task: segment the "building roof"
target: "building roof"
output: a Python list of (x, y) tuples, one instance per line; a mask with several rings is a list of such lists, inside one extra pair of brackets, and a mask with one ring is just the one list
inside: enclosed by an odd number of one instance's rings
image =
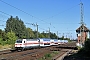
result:
[(80, 30), (81, 29), (82, 32), (83, 28), (82, 30), (81, 28), (84, 26), (84, 31), (87, 32), (89, 32), (90, 30), (90, 29), (87, 28), (87, 27), (83, 25), (81, 25), (77, 30), (76, 28), (76, 32), (80, 32)]

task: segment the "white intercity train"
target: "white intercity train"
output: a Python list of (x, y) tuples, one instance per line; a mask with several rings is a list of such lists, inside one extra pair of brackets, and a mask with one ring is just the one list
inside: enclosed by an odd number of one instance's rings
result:
[(41, 47), (45, 47), (55, 45), (63, 44), (68, 43), (68, 40), (64, 40), (52, 39), (44, 38), (40, 38), (38, 39), (20, 39), (16, 40), (15, 45), (15, 49), (18, 50), (23, 50), (28, 49)]

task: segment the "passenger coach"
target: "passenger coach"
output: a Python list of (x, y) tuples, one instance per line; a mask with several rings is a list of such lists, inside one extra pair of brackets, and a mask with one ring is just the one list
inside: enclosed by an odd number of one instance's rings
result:
[(15, 49), (18, 50), (30, 49), (32, 48), (45, 47), (55, 45), (64, 44), (68, 42), (68, 40), (62, 40), (54, 39), (44, 38), (41, 38), (37, 39), (20, 39), (16, 40), (15, 45)]
[(40, 43), (40, 47), (43, 47), (50, 46), (50, 42), (51, 44), (50, 40), (52, 39), (44, 38), (39, 38)]

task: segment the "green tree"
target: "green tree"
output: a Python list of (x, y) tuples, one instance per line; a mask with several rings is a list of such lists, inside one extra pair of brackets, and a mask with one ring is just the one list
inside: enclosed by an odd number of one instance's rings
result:
[(6, 39), (6, 35), (5, 31), (2, 31), (2, 37), (3, 41), (6, 41), (7, 37)]
[(39, 33), (39, 38), (45, 38), (45, 36), (43, 34)]
[[(47, 38), (49, 38), (49, 33), (45, 33), (44, 31), (41, 33), (42, 37)], [(54, 33), (50, 32), (50, 38), (55, 39), (57, 39), (57, 35)]]
[(85, 41), (84, 49), (85, 49), (86, 54), (90, 56), (90, 52), (89, 54), (90, 50), (90, 39), (86, 40), (88, 41)]
[(0, 37), (2, 37), (2, 30), (0, 28)]
[(26, 28), (23, 21), (22, 20), (18, 18), (18, 17), (17, 15), (14, 19), (13, 16), (12, 16), (9, 18), (8, 19), (6, 23), (5, 33), (6, 31), (6, 33), (11, 31), (11, 30), (16, 33), (14, 34), (19, 38), (26, 38)]
[(3, 45), (3, 42), (1, 36), (0, 39), (0, 45)]
[(33, 31), (34, 35), (34, 38), (37, 38), (37, 31)]
[(7, 38), (7, 43), (10, 44), (14, 44), (16, 39), (18, 38), (16, 37), (14, 31), (13, 33), (11, 29), (11, 32), (9, 32), (6, 34)]
[(0, 29), (0, 44), (3, 45), (5, 44), (6, 40), (6, 35), (5, 31), (4, 31)]
[(57, 35), (54, 33), (50, 32), (50, 38), (55, 39), (57, 39)]
[(89, 38), (86, 42), (85, 40), (85, 43), (83, 47), (79, 49), (81, 50), (78, 51), (78, 55), (80, 55), (86, 57), (84, 56), (89, 57), (90, 57), (90, 40)]
[(31, 28), (26, 28), (26, 38), (33, 38), (34, 36), (34, 34)]
[(43, 38), (48, 38), (49, 34), (44, 32), (44, 31), (40, 34), (43, 35)]

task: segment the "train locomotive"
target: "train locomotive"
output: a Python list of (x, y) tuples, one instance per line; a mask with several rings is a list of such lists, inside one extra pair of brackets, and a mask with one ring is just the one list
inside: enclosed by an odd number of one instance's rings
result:
[(64, 40), (52, 39), (44, 38), (41, 38), (37, 39), (20, 39), (16, 40), (15, 45), (15, 50), (23, 50), (28, 49), (41, 47), (45, 47), (55, 45), (63, 44), (68, 43), (68, 40)]

